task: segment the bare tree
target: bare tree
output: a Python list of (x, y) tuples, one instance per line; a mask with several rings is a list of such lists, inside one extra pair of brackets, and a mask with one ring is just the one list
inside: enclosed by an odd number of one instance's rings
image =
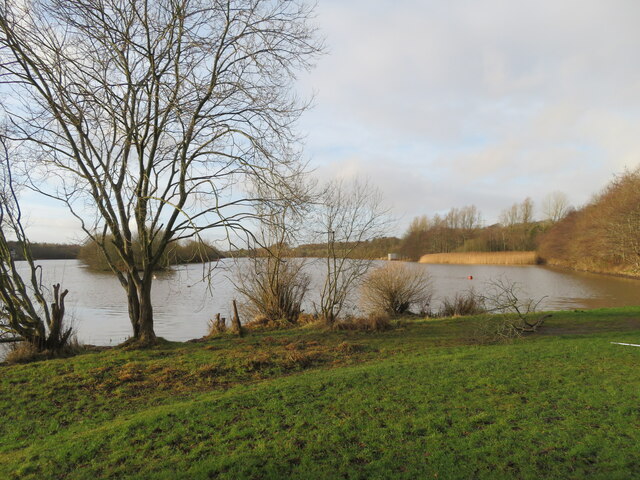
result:
[[(298, 193), (290, 187), (303, 168), (296, 146), (295, 122), (305, 108), (290, 92), (295, 70), (308, 67), (320, 48), (310, 19), (314, 10), (301, 0), (73, 0), (4, 0), (0, 5), (1, 76), (23, 102), (10, 108), (15, 138), (27, 142), (37, 163), (31, 174), (40, 173), (53, 181), (42, 183), (32, 176), (34, 187), (65, 204), (79, 220), (86, 235), (99, 245), (126, 292), (134, 340), (142, 344), (155, 343), (151, 297), (153, 273), (169, 245), (215, 228), (230, 233), (243, 230), (246, 220), (255, 216), (255, 204), (290, 204)], [(133, 241), (138, 238), (141, 256), (135, 259)]]
[[(31, 253), (30, 244), (23, 226), (21, 209), (16, 191), (16, 184), (12, 172), (8, 147), (5, 138), (0, 138), (2, 153), (0, 164), (0, 343), (17, 342), (26, 342), (38, 351), (49, 350), (57, 353), (66, 346), (72, 334), (72, 328), (64, 327), (64, 316), (65, 312), (64, 301), (68, 291), (60, 291), (60, 284), (53, 285), (54, 298), (50, 308), (45, 298), (45, 292), (39, 279), (38, 270)], [(22, 275), (15, 261), (18, 255), (24, 259), (26, 267)], [(15, 242), (10, 242), (10, 234)]]
[(526, 225), (531, 224), (534, 220), (534, 204), (531, 198), (527, 196), (519, 206), (520, 218), (520, 222)]
[(515, 203), (509, 208), (502, 211), (499, 218), (500, 222), (504, 228), (502, 232), (502, 241), (504, 250), (512, 249), (513, 250), (525, 250), (533, 248), (533, 235), (534, 219), (533, 215), (534, 209), (534, 204), (530, 197), (526, 197), (521, 203)]
[(359, 281), (365, 276), (372, 264), (373, 259), (363, 256), (362, 248), (366, 242), (384, 235), (390, 224), (389, 212), (383, 205), (380, 192), (366, 182), (357, 181), (347, 182), (339, 180), (330, 183), (323, 193), (317, 216), (313, 223), (319, 233), (326, 236), (327, 243), (326, 274), (319, 301), (316, 307), (322, 319), (331, 325), (335, 323), (351, 299), (350, 295), (358, 286)]
[(552, 223), (556, 223), (564, 218), (569, 213), (570, 209), (568, 198), (564, 192), (556, 191), (549, 194), (543, 199), (542, 206), (542, 212), (546, 220)]

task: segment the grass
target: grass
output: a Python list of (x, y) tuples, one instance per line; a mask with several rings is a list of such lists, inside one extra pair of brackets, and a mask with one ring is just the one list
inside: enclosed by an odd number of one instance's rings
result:
[(637, 478), (640, 474), (637, 446), (640, 439), (640, 348), (611, 345), (611, 341), (640, 343), (640, 308), (616, 309), (554, 313), (541, 334), (499, 345), (477, 345), (471, 332), (488, 317), (403, 321), (387, 332), (325, 331), (310, 327), (252, 333), (243, 339), (225, 336), (198, 344), (166, 343), (145, 351), (108, 350), (67, 359), (0, 367), (0, 407), (4, 413), (0, 429), (0, 478), (17, 478), (332, 478)]
[(536, 252), (532, 251), (521, 252), (519, 251), (511, 251), (509, 252), (470, 252), (448, 253), (430, 254), (424, 255), (420, 258), (419, 263), (436, 264), (481, 264), (504, 265), (534, 265), (539, 263), (539, 258)]

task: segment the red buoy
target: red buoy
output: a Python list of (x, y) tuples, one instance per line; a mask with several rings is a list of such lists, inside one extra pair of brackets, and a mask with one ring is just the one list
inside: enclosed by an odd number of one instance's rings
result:
[(467, 278), (470, 280), (474, 279), (473, 278), (473, 276), (469, 275)]

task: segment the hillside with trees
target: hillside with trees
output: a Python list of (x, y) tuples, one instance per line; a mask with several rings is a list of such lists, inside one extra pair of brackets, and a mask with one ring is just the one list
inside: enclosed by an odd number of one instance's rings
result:
[(551, 228), (540, 238), (539, 253), (548, 264), (601, 273), (611, 273), (640, 276), (640, 167), (617, 177), (587, 205), (580, 209), (572, 212)]

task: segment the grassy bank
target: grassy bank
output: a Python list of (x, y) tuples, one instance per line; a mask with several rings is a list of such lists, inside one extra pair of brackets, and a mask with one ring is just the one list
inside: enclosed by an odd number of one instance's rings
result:
[(500, 265), (534, 265), (540, 262), (535, 251), (530, 251), (522, 252), (518, 251), (512, 251), (508, 252), (472, 252), (450, 253), (444, 253), (423, 255), (420, 259), (418, 263), (435, 264), (466, 264), (470, 265), (475, 264)]
[(478, 345), (474, 333), (485, 317), (406, 321), (386, 333), (330, 332), (311, 327), (252, 333), (244, 339), (226, 337), (194, 344), (166, 343), (148, 351), (113, 350), (85, 354), (71, 359), (0, 367), (0, 404), (4, 416), (0, 426), (0, 477), (7, 478), (442, 478), (634, 478), (640, 475), (637, 445), (640, 440), (640, 348), (611, 345), (611, 341), (640, 343), (640, 308), (555, 313), (540, 334), (499, 345)]

